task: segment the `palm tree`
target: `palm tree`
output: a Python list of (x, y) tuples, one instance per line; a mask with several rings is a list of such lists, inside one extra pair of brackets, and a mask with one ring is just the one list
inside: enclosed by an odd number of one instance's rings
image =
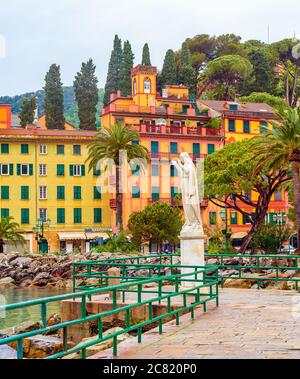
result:
[(3, 253), (4, 249), (4, 246), (5, 242), (12, 243), (16, 246), (18, 242), (24, 245), (25, 241), (25, 240), (21, 234), (22, 232), (20, 228), (19, 224), (13, 221), (13, 217), (9, 217), (5, 218), (2, 218), (0, 222), (0, 253)]
[(147, 148), (136, 143), (132, 143), (140, 140), (139, 134), (135, 131), (131, 130), (130, 126), (125, 126), (119, 122), (118, 124), (114, 125), (109, 128), (102, 128), (97, 137), (96, 141), (89, 146), (89, 152), (87, 160), (89, 163), (89, 171), (97, 168), (97, 165), (100, 160), (112, 159), (116, 168), (116, 205), (117, 209), (116, 216), (116, 222), (117, 226), (121, 231), (123, 228), (123, 197), (120, 182), (123, 165), (120, 155), (120, 151), (126, 153), (127, 161), (138, 159), (144, 159), (149, 162), (149, 153)]
[(272, 123), (273, 129), (267, 129), (259, 136), (254, 138), (254, 149), (253, 153), (260, 158), (257, 169), (266, 164), (272, 169), (276, 170), (286, 168), (286, 169), (290, 168), (292, 173), (292, 178), (294, 193), (294, 202), (296, 217), (296, 221), (298, 240), (298, 249), (300, 253), (300, 171), (299, 173), (300, 165), (300, 109), (290, 109), (278, 112), (278, 116), (282, 119), (279, 121), (273, 121)]

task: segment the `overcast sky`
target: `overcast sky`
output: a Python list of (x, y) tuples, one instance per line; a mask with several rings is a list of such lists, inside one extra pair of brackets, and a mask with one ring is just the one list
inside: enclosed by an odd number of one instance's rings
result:
[[(226, 33), (234, 33), (240, 35), (244, 40), (253, 39), (267, 40), (268, 23), (270, 27), (270, 42), (300, 34), (300, 0), (253, 0), (249, 1), (235, 0), (105, 0), (2, 0), (0, 6), (0, 95), (14, 95), (43, 88), (45, 74), (51, 63), (60, 63), (63, 85), (71, 85), (75, 74), (80, 68), (82, 62), (92, 57), (97, 65), (97, 74), (100, 86), (104, 86), (113, 37), (116, 33), (124, 40), (128, 39), (131, 43), (136, 57), (135, 64), (140, 63), (142, 46), (145, 42), (149, 42), (152, 63), (161, 68), (165, 52), (169, 48), (177, 50), (185, 38), (204, 33), (215, 35)], [(3, 52), (3, 40), (5, 40), (5, 58)]]

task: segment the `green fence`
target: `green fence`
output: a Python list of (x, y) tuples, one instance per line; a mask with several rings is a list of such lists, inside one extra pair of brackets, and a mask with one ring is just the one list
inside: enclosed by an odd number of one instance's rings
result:
[[(154, 323), (158, 324), (160, 335), (163, 331), (163, 320), (173, 315), (178, 325), (180, 316), (188, 311), (193, 319), (195, 308), (202, 306), (204, 313), (207, 309), (206, 306), (208, 301), (215, 301), (217, 307), (219, 303), (218, 284), (218, 275), (208, 277), (207, 273), (218, 272), (217, 267), (213, 266), (204, 267), (189, 268), (190, 272), (155, 277), (146, 279), (130, 280), (115, 286), (95, 289), (63, 295), (29, 301), (0, 307), (0, 312), (7, 312), (18, 309), (25, 309), (34, 306), (40, 306), (40, 311), (42, 328), (5, 338), (0, 341), (0, 345), (16, 343), (18, 359), (22, 359), (24, 339), (46, 333), (62, 330), (64, 337), (64, 351), (48, 357), (50, 359), (59, 358), (80, 351), (82, 359), (86, 358), (86, 349), (90, 346), (112, 339), (113, 343), (113, 354), (117, 356), (117, 338), (119, 334), (137, 331), (137, 339), (141, 344), (143, 327)], [(60, 301), (81, 299), (81, 317), (77, 319), (47, 327), (47, 304)], [(68, 342), (68, 333), (71, 326), (92, 322), (97, 320), (98, 330), (98, 338), (90, 342), (80, 344), (70, 348)], [(87, 314), (86, 305), (94, 296), (109, 293), (111, 293), (112, 301), (112, 309), (101, 313), (89, 315)], [(124, 312), (126, 322), (125, 329), (103, 336), (103, 319), (107, 316), (117, 315)], [(147, 304), (148, 318), (133, 325), (131, 318), (131, 310)], [(158, 316), (153, 315), (153, 304), (166, 304), (165, 313)], [(125, 305), (123, 301), (128, 292), (135, 293), (136, 299), (135, 303)], [(122, 293), (122, 300), (118, 300), (118, 292)], [(190, 282), (188, 287), (183, 286), (185, 282)], [(154, 287), (149, 288), (150, 283)]]

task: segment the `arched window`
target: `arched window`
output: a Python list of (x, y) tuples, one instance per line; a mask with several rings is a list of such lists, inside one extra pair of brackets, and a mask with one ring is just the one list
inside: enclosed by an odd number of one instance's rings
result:
[(137, 84), (136, 79), (134, 79), (133, 84), (133, 94), (136, 95), (137, 93)]
[(149, 93), (150, 95), (151, 91), (151, 81), (148, 77), (144, 79), (144, 93)]

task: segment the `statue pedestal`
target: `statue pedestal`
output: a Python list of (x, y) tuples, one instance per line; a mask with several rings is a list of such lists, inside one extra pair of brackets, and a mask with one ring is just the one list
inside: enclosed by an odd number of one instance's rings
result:
[[(187, 227), (187, 226), (182, 229), (180, 236), (181, 256), (181, 265), (186, 266), (205, 266), (204, 253), (204, 244), (205, 236), (202, 227), (197, 228)], [(188, 280), (190, 276), (186, 276), (182, 282), (181, 285), (182, 288), (187, 288), (192, 287), (196, 285), (196, 283)], [(193, 271), (193, 269), (186, 268), (182, 268), (180, 272), (184, 274)], [(199, 273), (198, 278), (202, 280), (203, 275)], [(191, 276), (191, 279), (194, 279), (194, 276)]]

